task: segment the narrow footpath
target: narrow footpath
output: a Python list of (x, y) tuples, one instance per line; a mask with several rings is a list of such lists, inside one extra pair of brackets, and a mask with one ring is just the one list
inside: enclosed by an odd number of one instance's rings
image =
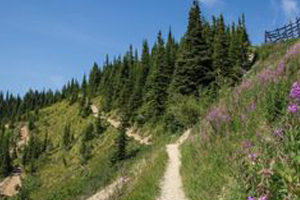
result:
[(175, 144), (171, 144), (167, 145), (167, 150), (169, 158), (169, 160), (165, 174), (163, 180), (161, 184), (161, 196), (158, 200), (187, 200), (182, 187), (182, 182), (180, 173), (181, 161), (181, 157), (179, 148), (181, 144), (185, 142), (189, 136), (191, 131), (192, 130), (187, 130), (180, 138)]
[[(126, 135), (131, 138), (132, 138), (141, 144), (147, 145), (151, 145), (152, 144), (151, 139), (151, 135), (147, 137), (144, 137), (144, 138), (135, 132), (133, 128), (129, 128), (128, 130), (127, 128)], [(111, 118), (104, 118), (103, 116), (103, 119), (106, 119), (109, 124), (115, 128), (119, 128), (121, 124), (119, 121)], [(99, 117), (99, 110), (95, 105), (91, 105), (91, 109), (94, 117)]]

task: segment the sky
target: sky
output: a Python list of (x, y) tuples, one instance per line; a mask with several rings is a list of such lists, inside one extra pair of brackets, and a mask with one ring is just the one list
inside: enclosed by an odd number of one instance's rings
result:
[[(0, 91), (8, 90), (16, 94), (24, 94), (29, 88), (41, 90), (50, 88), (55, 89), (61, 88), (64, 83), (74, 77), (80, 80), (83, 75), (88, 73), (94, 62), (102, 65), (106, 55), (117, 56), (124, 53), (131, 43), (135, 48), (140, 49), (143, 39), (148, 39), (151, 45), (155, 40), (157, 34), (160, 29), (166, 35), (170, 26), (176, 38), (180, 38), (186, 30), (188, 13), (192, 0), (107, 0), (0, 0)], [(200, 0), (202, 13), (208, 20), (213, 15), (223, 13), (227, 22), (237, 21), (238, 17), (243, 13), (245, 14), (247, 27), (252, 43), (257, 45), (263, 42), (265, 30), (271, 30), (285, 24), (299, 15), (300, 0)]]

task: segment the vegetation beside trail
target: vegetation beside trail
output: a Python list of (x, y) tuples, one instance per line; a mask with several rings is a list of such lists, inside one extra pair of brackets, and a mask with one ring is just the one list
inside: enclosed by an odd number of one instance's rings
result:
[[(222, 137), (226, 125), (210, 122), (211, 126), (206, 125), (207, 130), (203, 131), (203, 123), (207, 122), (205, 115), (211, 105), (224, 99), (226, 105), (232, 105), (235, 99), (225, 98), (236, 85), (243, 84), (243, 76), (248, 73), (255, 73), (256, 68), (249, 72), (253, 62), (248, 59), (252, 53), (243, 14), (236, 23), (226, 24), (223, 15), (208, 20), (202, 16), (198, 0), (193, 0), (188, 18), (188, 26), (185, 34), (178, 42), (170, 29), (166, 39), (161, 31), (158, 32), (156, 41), (152, 47), (144, 39), (141, 54), (130, 45), (129, 50), (124, 55), (111, 59), (108, 55), (102, 67), (95, 62), (88, 76), (84, 75), (81, 82), (75, 79), (71, 80), (59, 91), (30, 91), (22, 98), (13, 95), (0, 93), (0, 152), (0, 177), (7, 177), (17, 165), (27, 174), (18, 195), (12, 199), (32, 199), (55, 200), (82, 199), (92, 195), (112, 182), (119, 176), (130, 175), (133, 181), (124, 188), (124, 195), (116, 197), (120, 199), (152, 199), (158, 195), (160, 178), (164, 171), (167, 158), (164, 148), (166, 144), (175, 141), (180, 133), (187, 128), (193, 127), (200, 121), (201, 134), (206, 134), (208, 148), (215, 143), (211, 141), (220, 142), (214, 150), (219, 159), (194, 160), (200, 165), (204, 163), (212, 167), (216, 164), (226, 164), (225, 159), (218, 151), (224, 148), (229, 152), (234, 147)], [(193, 178), (206, 175), (198, 166), (193, 168), (192, 157), (201, 152), (214, 153), (200, 144), (188, 143), (183, 148), (183, 173), (188, 195), (196, 200), (200, 194), (206, 197), (201, 191), (206, 187), (203, 183), (194, 182)], [(19, 123), (27, 123), (30, 130), (30, 140), (21, 152), (14, 153), (15, 145), (19, 138)], [(137, 129), (144, 136), (152, 135), (153, 145), (142, 145), (126, 137), (125, 130), (131, 127)], [(211, 181), (216, 184), (211, 187), (209, 191), (230, 185), (222, 175)], [(101, 116), (108, 116), (120, 120), (120, 128), (113, 128)], [(267, 60), (270, 49), (267, 48), (258, 53), (261, 61)], [(92, 103), (99, 108), (99, 118), (94, 117), (91, 108)], [(229, 127), (238, 132), (243, 125), (235, 121)], [(230, 169), (225, 169), (220, 165), (215, 170), (231, 173)], [(139, 166), (140, 174), (131, 174), (135, 166)], [(139, 164), (145, 159), (149, 161), (148, 165)], [(193, 141), (199, 141), (202, 136), (195, 136)], [(230, 174), (231, 180), (241, 181)], [(232, 120), (221, 114), (226, 122)], [(193, 177), (187, 173), (197, 173)], [(184, 167), (190, 165), (189, 171)]]
[(194, 137), (182, 147), (183, 161), (182, 172), (185, 190), (190, 199), (251, 199), (299, 199), (300, 194), (297, 188), (299, 184), (298, 165), (298, 146), (299, 140), (298, 127), (299, 113), (298, 115), (300, 46), (298, 40), (284, 43), (264, 46), (258, 49), (259, 60), (255, 66), (236, 88), (223, 88), (216, 102), (207, 112), (203, 113), (202, 119), (194, 129)]

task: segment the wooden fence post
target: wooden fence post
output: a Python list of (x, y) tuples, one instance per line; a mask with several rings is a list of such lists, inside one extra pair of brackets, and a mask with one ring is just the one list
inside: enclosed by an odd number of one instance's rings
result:
[(298, 35), (299, 38), (300, 36), (300, 20), (297, 16), (296, 23), (296, 24)]
[(294, 38), (300, 38), (300, 18), (298, 17), (297, 17), (295, 22), (290, 21), (290, 23), (282, 27), (269, 32), (267, 31), (265, 31), (265, 43), (267, 43), (271, 42), (271, 43), (275, 42), (279, 42)]

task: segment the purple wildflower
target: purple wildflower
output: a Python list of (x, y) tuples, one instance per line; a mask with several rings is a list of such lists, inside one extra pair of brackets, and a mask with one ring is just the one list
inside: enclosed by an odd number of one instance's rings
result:
[(243, 80), (241, 84), (235, 89), (235, 93), (238, 95), (240, 95), (242, 92), (247, 90), (252, 87), (253, 83), (246, 79), (244, 80)]
[(259, 200), (267, 200), (267, 196), (262, 196), (264, 197), (260, 197)]
[(216, 128), (220, 128), (221, 125), (225, 123), (230, 121), (231, 119), (229, 115), (227, 114), (226, 110), (223, 106), (220, 106), (216, 107), (212, 107), (206, 117), (205, 117), (207, 121), (208, 121)]
[(242, 146), (244, 150), (248, 150), (248, 149), (252, 148), (252, 145), (251, 141), (245, 140), (247, 141), (243, 141), (242, 144)]
[(263, 83), (271, 82), (275, 82), (277, 80), (277, 76), (275, 71), (273, 69), (267, 68), (268, 69), (264, 69), (262, 72), (261, 71), (258, 75), (259, 80)]
[(257, 107), (256, 102), (254, 102), (250, 105), (250, 109), (253, 111), (255, 111)]
[(275, 133), (273, 133), (275, 137), (282, 138), (283, 136), (283, 129), (279, 128), (278, 128), (273, 132)]
[(289, 105), (288, 108), (288, 112), (293, 114), (298, 112), (298, 105), (296, 104), (291, 104), (293, 105)]
[(294, 82), (291, 89), (290, 94), (290, 96), (289, 94), (290, 98), (297, 99), (300, 101), (300, 84), (298, 82)]
[(291, 48), (290, 48), (285, 56), (286, 59), (289, 59), (290, 57), (298, 55), (300, 52), (300, 43), (298, 43), (295, 45)]
[(286, 61), (282, 60), (278, 63), (276, 70), (276, 74), (279, 75), (284, 71), (285, 67), (285, 62)]
[(249, 154), (248, 156), (251, 161), (255, 163), (257, 159), (257, 154), (253, 153), (255, 154)]
[(256, 198), (250, 196), (249, 198), (248, 196), (248, 200), (256, 200)]
[(216, 108), (218, 107), (213, 107), (208, 114), (206, 118), (209, 121), (221, 121), (225, 122), (230, 120), (230, 118), (228, 114), (226, 113), (225, 109), (221, 108), (222, 107)]

